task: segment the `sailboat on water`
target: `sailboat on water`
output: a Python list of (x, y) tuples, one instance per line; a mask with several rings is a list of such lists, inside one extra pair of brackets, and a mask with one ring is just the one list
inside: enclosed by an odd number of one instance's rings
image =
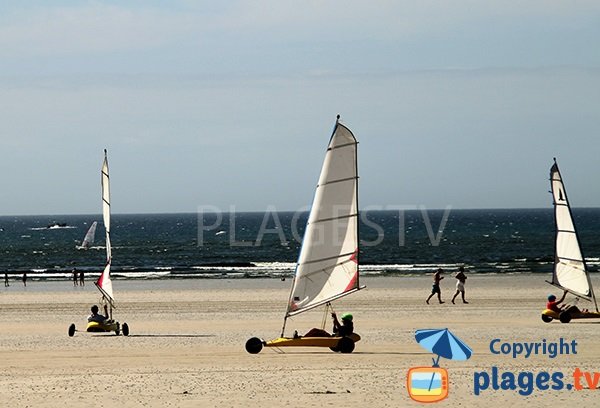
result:
[[(100, 321), (96, 320), (89, 321), (86, 328), (87, 332), (114, 332), (118, 335), (122, 332), (126, 337), (129, 333), (129, 328), (126, 322), (121, 327), (120, 323), (114, 320), (112, 314), (114, 306), (114, 298), (111, 278), (110, 275), (112, 259), (110, 235), (111, 223), (110, 198), (110, 183), (108, 162), (106, 148), (104, 151), (104, 158), (101, 171), (102, 201), (103, 215), (103, 219), (106, 235), (106, 262), (103, 272), (95, 283), (102, 296), (101, 302), (107, 315), (106, 318)], [(71, 324), (68, 331), (69, 336), (73, 336), (76, 331), (75, 324)]]
[(307, 224), (301, 248), (280, 338), (269, 341), (254, 337), (246, 341), (246, 350), (252, 354), (259, 353), (263, 347), (328, 347), (335, 351), (349, 353), (353, 351), (355, 342), (360, 341), (360, 336), (354, 332), (350, 336), (316, 337), (285, 337), (285, 329), (288, 318), (320, 306), (326, 305), (326, 313), (330, 308), (330, 302), (364, 288), (359, 285), (358, 248), (358, 197), (357, 142), (351, 131), (339, 121), (339, 116), (329, 143)]
[(554, 268), (551, 282), (547, 282), (573, 295), (578, 299), (584, 299), (593, 303), (595, 311), (583, 311), (574, 306), (562, 309), (560, 313), (554, 310), (546, 309), (542, 312), (542, 320), (548, 323), (555, 319), (559, 320), (563, 323), (569, 323), (572, 319), (589, 318), (600, 318), (600, 314), (583, 253), (580, 247), (578, 235), (575, 226), (562, 177), (555, 158), (554, 163), (550, 170), (551, 191), (553, 198), (556, 231)]
[(94, 242), (97, 225), (97, 221), (94, 221), (88, 230), (80, 246), (77, 246), (77, 249), (89, 249)]

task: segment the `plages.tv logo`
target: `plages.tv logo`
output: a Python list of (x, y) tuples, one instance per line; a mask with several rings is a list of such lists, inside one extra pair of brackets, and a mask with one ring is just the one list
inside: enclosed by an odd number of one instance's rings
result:
[(407, 388), (410, 398), (418, 402), (428, 403), (437, 402), (447, 398), (449, 391), (449, 381), (447, 369), (439, 367), (439, 361), (441, 357), (452, 360), (466, 360), (471, 357), (472, 352), (471, 348), (453, 334), (447, 329), (425, 329), (417, 330), (415, 334), (416, 341), (425, 349), (437, 355), (437, 359), (432, 357), (433, 367), (413, 367), (409, 369), (407, 376)]

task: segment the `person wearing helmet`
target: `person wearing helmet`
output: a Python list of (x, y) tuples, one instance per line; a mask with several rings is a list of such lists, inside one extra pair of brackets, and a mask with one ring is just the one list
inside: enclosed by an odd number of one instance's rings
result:
[(551, 294), (547, 297), (548, 301), (546, 305), (546, 308), (553, 311), (557, 313), (561, 313), (561, 310), (562, 312), (564, 306), (560, 306), (561, 303), (565, 300), (567, 293), (567, 291), (565, 290), (561, 299), (557, 301), (555, 295)]
[[(331, 314), (333, 321), (333, 335), (322, 329), (317, 328), (313, 328), (306, 333), (303, 337), (338, 337), (348, 336), (353, 333), (353, 317), (351, 313), (346, 313), (341, 316), (341, 324), (335, 312)], [(294, 338), (300, 338), (299, 337), (296, 331), (294, 334)]]
[(342, 337), (351, 335), (353, 332), (353, 317), (351, 313), (346, 313), (341, 316), (341, 325), (335, 312), (332, 313), (333, 323), (334, 324), (333, 329), (334, 336), (338, 336)]
[[(106, 319), (107, 321), (107, 317), (98, 313), (99, 309), (97, 305), (93, 305), (91, 308), (91, 314), (88, 318), (88, 322), (94, 322), (103, 323)], [(105, 314), (108, 315), (107, 308), (105, 304), (104, 308), (105, 310)]]

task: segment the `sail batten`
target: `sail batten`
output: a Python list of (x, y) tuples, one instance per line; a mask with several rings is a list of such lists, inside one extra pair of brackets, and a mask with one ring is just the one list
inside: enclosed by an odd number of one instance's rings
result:
[(286, 317), (291, 316), (327, 303), (360, 289), (358, 285), (358, 246), (358, 182), (357, 159), (357, 142), (351, 131), (337, 121), (328, 146), (310, 212), (300, 252)]
[(317, 187), (331, 184), (343, 182), (348, 181), (353, 181), (359, 178), (357, 177), (351, 177), (342, 179), (335, 180), (331, 180), (321, 185), (317, 186)]
[(315, 220), (311, 221), (311, 224), (317, 223), (321, 223), (335, 220), (339, 220), (352, 217), (355, 217), (359, 214), (355, 213), (354, 214), (350, 214), (336, 217), (333, 217)]
[(579, 241), (562, 177), (556, 161), (550, 170), (551, 190), (553, 197), (556, 233), (555, 240), (555, 256), (554, 269), (551, 284), (564, 289), (572, 293), (577, 296), (590, 300), (594, 297), (592, 288), (583, 254), (580, 247)]
[[(326, 258), (317, 259), (303, 262), (302, 264), (307, 264), (312, 263), (319, 262), (336, 259), (342, 258), (348, 256), (350, 256), (354, 254), (354, 252), (350, 252), (352, 253), (347, 253), (334, 256)], [(349, 259), (344, 262), (348, 262), (351, 260)]]

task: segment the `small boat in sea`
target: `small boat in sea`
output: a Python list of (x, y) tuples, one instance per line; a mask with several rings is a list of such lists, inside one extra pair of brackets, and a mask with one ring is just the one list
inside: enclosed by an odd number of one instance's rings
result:
[(578, 299), (584, 299), (593, 303), (595, 311), (586, 311), (576, 307), (563, 308), (560, 313), (546, 308), (542, 313), (541, 317), (543, 321), (548, 323), (555, 319), (567, 324), (573, 319), (600, 318), (600, 314), (587, 267), (579, 242), (579, 238), (576, 229), (564, 184), (564, 183), (555, 158), (550, 171), (551, 191), (553, 198), (556, 231), (554, 268), (551, 281), (546, 282), (572, 294)]
[[(112, 283), (110, 275), (112, 258), (110, 235), (111, 216), (110, 205), (110, 182), (107, 155), (107, 151), (104, 149), (104, 159), (101, 171), (102, 200), (103, 212), (103, 219), (106, 235), (106, 263), (103, 272), (95, 283), (102, 296), (101, 303), (107, 312), (108, 316), (101, 321), (89, 321), (86, 328), (86, 332), (114, 332), (118, 336), (121, 332), (125, 336), (129, 336), (129, 328), (126, 322), (121, 325), (118, 321), (114, 320), (112, 314), (114, 306), (114, 299)], [(70, 324), (68, 331), (69, 336), (73, 336), (77, 330), (75, 324)]]
[(64, 223), (54, 222), (52, 223), (47, 225), (46, 228), (47, 229), (55, 229), (70, 228), (67, 223)]
[(97, 221), (94, 221), (88, 230), (80, 246), (77, 246), (77, 249), (89, 249), (92, 244), (94, 243), (96, 230), (97, 226)]
[(359, 252), (358, 227), (358, 197), (357, 142), (351, 131), (339, 121), (339, 115), (330, 139), (306, 227), (280, 337), (270, 341), (265, 341), (257, 337), (250, 338), (246, 343), (246, 351), (252, 354), (257, 354), (265, 347), (327, 347), (334, 351), (350, 354), (361, 337), (355, 333), (345, 336), (302, 337), (295, 335), (291, 337), (284, 336), (288, 318), (324, 305), (326, 315), (331, 307), (330, 302), (365, 288), (359, 285), (359, 273), (358, 256)]

